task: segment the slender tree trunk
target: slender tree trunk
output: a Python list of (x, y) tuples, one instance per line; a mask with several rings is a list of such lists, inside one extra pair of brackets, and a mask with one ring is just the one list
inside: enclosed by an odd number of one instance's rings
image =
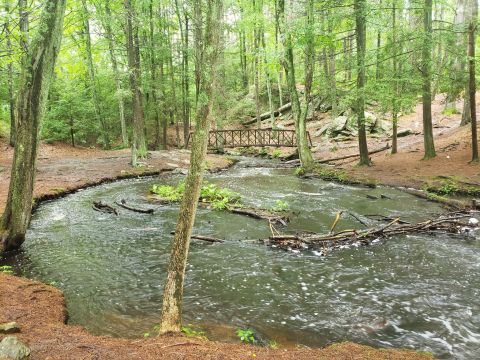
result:
[[(279, 43), (279, 17), (278, 0), (275, 0), (275, 52), (278, 57), (279, 51), (278, 45)], [(280, 61), (279, 60), (278, 66), (277, 77), (277, 81), (279, 96), (279, 107), (281, 108), (283, 105), (283, 96), (282, 81), (282, 77), (283, 67)]]
[(147, 151), (144, 128), (144, 118), (142, 102), (142, 95), (140, 89), (140, 59), (139, 54), (138, 31), (136, 23), (134, 27), (135, 13), (134, 0), (125, 0), (124, 4), (126, 12), (126, 27), (127, 43), (128, 65), (131, 91), (132, 95), (133, 117), (132, 161), (132, 166), (137, 166), (137, 157), (143, 158), (147, 156)]
[(275, 126), (275, 118), (274, 111), (275, 111), (273, 103), (272, 92), (271, 82), (268, 69), (268, 63), (266, 55), (266, 49), (265, 38), (263, 30), (263, 26), (261, 31), (262, 49), (262, 55), (265, 75), (266, 81), (268, 100), (269, 102), (270, 120), (272, 128)]
[(259, 59), (260, 37), (260, 30), (258, 22), (259, 22), (258, 17), (258, 12), (256, 0), (253, 0), (254, 22), (254, 74), (255, 98), (256, 115), (257, 123), (257, 128), (261, 129), (261, 124), (260, 95), (260, 88)]
[(279, 0), (280, 24), (280, 32), (284, 41), (283, 46), (285, 51), (284, 60), (284, 65), (286, 72), (287, 85), (289, 90), (292, 104), (292, 111), (295, 122), (295, 127), (297, 143), (297, 147), (301, 164), (306, 169), (310, 169), (313, 165), (313, 157), (309, 147), (309, 143), (306, 128), (306, 117), (308, 113), (309, 104), (311, 100), (311, 95), (314, 67), (314, 37), (313, 33), (314, 15), (314, 0), (308, 0), (307, 5), (306, 33), (305, 58), (305, 86), (303, 104), (301, 104), (298, 92), (296, 86), (296, 81), (294, 64), (293, 43), (290, 27), (292, 26), (292, 12), (289, 8), (288, 18), (289, 22), (286, 24), (285, 13), (285, 0)]
[[(330, 44), (329, 50), (329, 56), (328, 67), (330, 80), (331, 102), (332, 109), (331, 114), (333, 119), (337, 118), (338, 113), (337, 96), (336, 70), (335, 46)], [(327, 29), (329, 36), (334, 36), (333, 31), (332, 20), (329, 15)]]
[(472, 142), (472, 162), (478, 162), (479, 160), (478, 150), (477, 129), (476, 104), (476, 85), (475, 62), (475, 47), (478, 7), (477, 0), (470, 0), (470, 7), (472, 18), (469, 24), (468, 33), (468, 52), (469, 74), (469, 91), (471, 124)]
[[(204, 171), (212, 106), (216, 72), (216, 67), (220, 41), (221, 23), (223, 12), (222, 0), (207, 0), (207, 12), (205, 22), (205, 32), (201, 28), (196, 30), (197, 35), (202, 34), (201, 38), (196, 38), (195, 46), (198, 57), (202, 52), (203, 63), (199, 63), (203, 66), (197, 69), (201, 71), (199, 87), (202, 97), (208, 100), (199, 104), (196, 114), (196, 122), (195, 133), (193, 138), (189, 172), (186, 179), (184, 196), (182, 200), (177, 224), (172, 246), (171, 254), (164, 291), (161, 322), (160, 327), (160, 333), (179, 332), (181, 328), (181, 319), (183, 296), (183, 287), (191, 234), (196, 212)], [(195, 0), (194, 13), (195, 27), (202, 27), (201, 5), (200, 0)]]
[(108, 44), (110, 59), (114, 73), (118, 102), (120, 123), (121, 127), (122, 139), (123, 146), (128, 147), (129, 143), (126, 123), (125, 116), (123, 90), (121, 76), (118, 66), (117, 57), (116, 59), (112, 27), (111, 24), (113, 20), (111, 12), (110, 4), (110, 0), (105, 0), (105, 18), (102, 18), (102, 24), (105, 30)]
[(101, 113), (99, 97), (97, 92), (95, 70), (92, 55), (91, 40), (89, 18), (89, 11), (87, 7), (86, 0), (82, 0), (83, 15), (84, 37), (86, 49), (86, 57), (89, 85), (94, 106), (94, 110), (95, 116), (97, 122), (100, 126), (101, 130), (101, 135), (103, 143), (103, 147), (106, 149), (110, 149), (110, 142), (109, 137), (108, 130), (105, 119)]
[(424, 37), (422, 55), (422, 67), (423, 89), (423, 122), (424, 144), (424, 159), (429, 159), (435, 157), (436, 155), (433, 136), (432, 115), (431, 105), (432, 99), (431, 85), (432, 75), (432, 0), (425, 0), (423, 13), (424, 21)]
[[(155, 139), (156, 149), (160, 149), (159, 138), (159, 132), (158, 125), (160, 121), (159, 118), (159, 107), (157, 91), (157, 79), (156, 50), (156, 46), (154, 26), (153, 0), (150, 0), (149, 5), (149, 50), (151, 82), (151, 90), (154, 109), (155, 122), (156, 126), (156, 135)], [(166, 148), (166, 143), (163, 147)]]
[[(381, 34), (381, 32), (380, 28), (377, 32), (376, 57), (376, 81), (380, 80), (382, 76), (381, 71), (381, 59), (380, 59), (382, 39)], [(379, 3), (379, 7), (382, 8), (382, 0), (380, 0)]]
[[(8, 87), (9, 107), (10, 123), (10, 131), (9, 144), (13, 147), (15, 143), (15, 103), (13, 85), (13, 62), (9, 59), (7, 66), (7, 71), (8, 81), (7, 79)], [(6, 44), (7, 50), (10, 54), (12, 52), (11, 33), (9, 17), (10, 9), (10, 0), (5, 0), (5, 6), (4, 4), (6, 15), (5, 28)]]
[(25, 234), (31, 215), (33, 189), (40, 129), (44, 114), (55, 63), (61, 42), (65, 9), (65, 0), (47, 0), (37, 27), (38, 31), (29, 47), (28, 56), (24, 59), (17, 104), (16, 143), (11, 173), (10, 184), (6, 208), (0, 220), (0, 252), (16, 249), (20, 247), (25, 238)]
[(391, 153), (395, 155), (398, 151), (398, 146), (397, 144), (398, 140), (397, 136), (398, 130), (398, 114), (399, 110), (398, 101), (399, 94), (398, 73), (398, 58), (397, 60), (398, 53), (397, 46), (396, 5), (396, 0), (392, 0), (392, 32), (393, 72), (393, 78), (392, 111), (392, 146)]
[(357, 61), (357, 95), (356, 108), (358, 128), (358, 135), (360, 158), (359, 165), (363, 166), (366, 165), (370, 165), (370, 159), (369, 159), (365, 125), (365, 63), (366, 41), (366, 22), (365, 15), (366, 11), (365, 6), (365, 0), (355, 0), (354, 5), (356, 20)]

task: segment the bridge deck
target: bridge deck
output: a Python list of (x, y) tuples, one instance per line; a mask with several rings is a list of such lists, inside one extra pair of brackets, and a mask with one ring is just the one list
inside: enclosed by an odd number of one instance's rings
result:
[[(283, 130), (261, 129), (236, 129), (234, 130), (215, 130), (209, 132), (208, 148), (211, 149), (243, 147), (256, 146), (261, 147), (265, 146), (280, 147), (296, 147), (296, 134), (294, 130)], [(193, 134), (191, 131), (187, 143), (187, 148), (191, 140)], [(310, 135), (307, 131), (309, 146), (312, 146)]]

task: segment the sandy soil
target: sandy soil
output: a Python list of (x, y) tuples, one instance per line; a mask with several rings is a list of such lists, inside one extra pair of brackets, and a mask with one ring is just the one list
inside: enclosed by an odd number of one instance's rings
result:
[(288, 359), (305, 360), (318, 359), (387, 359), (391, 360), (416, 359), (431, 359), (430, 356), (407, 351), (374, 349), (370, 347), (349, 343), (336, 344), (324, 349), (273, 349), (243, 345), (229, 344), (181, 336), (166, 336), (135, 340), (95, 336), (88, 333), (81, 327), (65, 325), (66, 314), (63, 294), (56, 288), (37, 282), (0, 273), (0, 323), (14, 321), (19, 325), (21, 332), (15, 335), (32, 349), (31, 359), (65, 360), (84, 359), (188, 359)]

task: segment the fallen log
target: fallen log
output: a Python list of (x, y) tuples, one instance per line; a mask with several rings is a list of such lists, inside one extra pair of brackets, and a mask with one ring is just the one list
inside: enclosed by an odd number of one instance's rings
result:
[(351, 229), (345, 230), (335, 233), (322, 234), (300, 233), (293, 235), (286, 235), (280, 234), (271, 236), (267, 239), (261, 239), (264, 243), (273, 247), (285, 250), (309, 250), (321, 249), (324, 256), (330, 251), (344, 247), (355, 246), (368, 245), (375, 241), (385, 240), (393, 236), (424, 233), (429, 234), (434, 234), (439, 232), (453, 234), (467, 234), (472, 232), (477, 229), (478, 219), (472, 218), (472, 214), (479, 214), (475, 211), (455, 211), (418, 223), (412, 223), (404, 221), (397, 217), (390, 220), (387, 224), (363, 230)]
[[(291, 109), (291, 103), (288, 103), (274, 111), (274, 117), (278, 117), (281, 113)], [(258, 118), (254, 117), (249, 120), (241, 122), (241, 124), (245, 126), (253, 124), (257, 122), (257, 119)], [(272, 116), (270, 111), (260, 115), (260, 121), (263, 121), (268, 119)]]
[(123, 208), (134, 212), (146, 214), (152, 214), (154, 213), (154, 209), (150, 208), (149, 209), (145, 209), (135, 208), (128, 205), (127, 205), (125, 200), (123, 199), (119, 202), (115, 201), (115, 204)]
[(109, 205), (104, 203), (101, 201), (94, 201), (92, 207), (95, 210), (100, 212), (118, 215), (118, 213), (116, 209)]
[[(190, 237), (191, 239), (200, 240), (212, 243), (221, 243), (225, 242), (225, 240), (217, 238), (211, 236), (201, 235), (193, 235), (193, 233)], [(172, 231), (171, 234), (174, 235), (176, 231)]]
[[(333, 162), (361, 156), (360, 155), (360, 153), (355, 153), (357, 154), (352, 154), (334, 158), (319, 160), (318, 160), (315, 162), (321, 164), (326, 163)], [(390, 149), (390, 145), (387, 144), (385, 147), (368, 152), (368, 155), (376, 154), (377, 153)]]
[(235, 207), (227, 207), (227, 210), (233, 213), (248, 216), (253, 218), (266, 220), (273, 224), (280, 224), (286, 226), (287, 222), (289, 221), (288, 217), (265, 209), (255, 208)]

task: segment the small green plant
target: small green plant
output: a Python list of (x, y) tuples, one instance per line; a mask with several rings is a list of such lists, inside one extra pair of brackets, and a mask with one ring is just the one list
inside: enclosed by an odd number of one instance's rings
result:
[(151, 336), (152, 335), (148, 332), (146, 332), (143, 334), (144, 338), (147, 338)]
[(269, 340), (268, 345), (271, 349), (277, 349), (279, 348), (279, 344), (274, 340)]
[(242, 329), (240, 328), (236, 330), (236, 334), (238, 338), (239, 337), (242, 342), (247, 343), (255, 343), (256, 341), (253, 330), (249, 329)]
[(450, 116), (454, 115), (459, 114), (459, 111), (457, 109), (453, 108), (449, 108), (451, 107), (444, 109), (442, 112), (443, 115)]
[[(235, 205), (239, 203), (241, 199), (241, 195), (226, 188), (221, 188), (214, 184), (205, 182), (201, 189), (200, 196), (200, 201), (204, 203), (210, 203), (215, 210), (224, 210), (230, 205)], [(177, 187), (169, 185), (153, 185), (150, 191), (155, 194), (159, 195), (164, 200), (172, 202), (179, 202), (182, 198), (185, 191), (185, 183), (181, 182)]]
[(12, 266), (6, 265), (2, 266), (0, 266), (0, 272), (3, 273), (11, 274), (13, 273), (13, 269)]
[(262, 147), (258, 152), (258, 156), (264, 157), (268, 155), (268, 150), (267, 152), (266, 148)]
[(295, 170), (295, 175), (297, 176), (301, 176), (305, 175), (306, 171), (305, 168), (301, 167), (297, 167)]
[(276, 200), (276, 201), (275, 205), (271, 208), (272, 211), (279, 212), (284, 212), (289, 210), (289, 204), (285, 201), (280, 200)]
[(200, 330), (195, 330), (192, 324), (188, 324), (187, 326), (182, 326), (181, 328), (181, 332), (185, 334), (188, 337), (193, 337), (206, 338), (205, 332)]
[(338, 149), (337, 145), (334, 145), (330, 147), (330, 152), (334, 152), (338, 151)]
[(271, 156), (274, 158), (280, 158), (282, 155), (282, 153), (280, 149), (276, 149), (272, 152)]

